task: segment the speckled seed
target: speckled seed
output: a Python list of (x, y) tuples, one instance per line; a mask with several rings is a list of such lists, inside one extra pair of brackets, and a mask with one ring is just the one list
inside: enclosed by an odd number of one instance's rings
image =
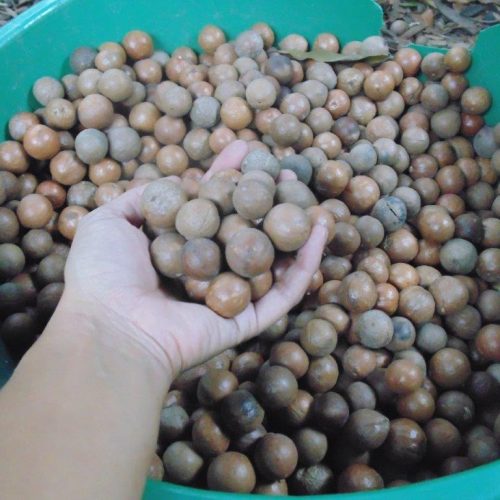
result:
[(407, 211), (405, 203), (400, 198), (393, 196), (386, 196), (378, 200), (372, 210), (371, 215), (377, 219), (383, 224), (384, 228), (387, 232), (393, 232), (401, 228), (405, 224), (407, 216)]
[(390, 317), (382, 311), (376, 310), (370, 310), (362, 313), (356, 320), (354, 324), (354, 329), (362, 344), (367, 347), (375, 349), (383, 347), (389, 344), (393, 338), (394, 330), (393, 324)]
[(473, 244), (466, 240), (458, 238), (447, 241), (442, 247), (439, 253), (441, 265), (449, 272), (453, 274), (468, 274), (475, 268), (478, 256), (476, 249)]
[(297, 176), (298, 180), (308, 185), (312, 177), (313, 170), (310, 161), (302, 155), (290, 155), (285, 157), (281, 161), (281, 170), (285, 169), (293, 171)]
[(281, 169), (280, 163), (275, 156), (263, 150), (257, 149), (247, 154), (242, 163), (241, 170), (244, 174), (254, 170), (261, 170), (269, 174), (274, 179), (276, 179)]
[(233, 192), (232, 200), (234, 208), (239, 215), (246, 219), (251, 220), (262, 218), (271, 210), (273, 203), (273, 191), (270, 191), (267, 186), (258, 180), (241, 180), (238, 184)]
[(177, 213), (175, 221), (175, 226), (178, 232), (188, 240), (195, 238), (212, 238), (218, 231), (220, 224), (220, 219), (216, 205), (212, 201), (204, 199), (193, 199), (183, 205)]
[(99, 130), (95, 129), (85, 129), (76, 136), (75, 141), (75, 149), (78, 156), (82, 161), (88, 164), (92, 164), (97, 163), (105, 157), (108, 151), (108, 140), (105, 134)]
[(179, 185), (167, 179), (161, 179), (148, 185), (144, 191), (141, 200), (141, 206), (142, 212), (145, 218), (153, 227), (166, 228), (166, 229), (174, 227), (176, 215), (180, 208), (188, 201), (185, 193)]
[(139, 155), (142, 145), (138, 133), (133, 129), (129, 127), (120, 127), (116, 128), (113, 128), (108, 131), (108, 138), (109, 142), (110, 156), (117, 161), (124, 162), (134, 159)]
[(213, 127), (219, 120), (220, 103), (214, 97), (208, 96), (203, 96), (196, 99), (193, 103), (190, 113), (190, 117), (196, 127), (207, 128)]

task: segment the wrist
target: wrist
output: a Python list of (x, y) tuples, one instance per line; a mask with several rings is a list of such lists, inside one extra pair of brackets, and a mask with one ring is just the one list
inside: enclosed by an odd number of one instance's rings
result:
[(73, 352), (78, 352), (91, 348), (109, 363), (126, 361), (133, 368), (140, 370), (156, 384), (158, 388), (165, 386), (165, 392), (175, 376), (175, 371), (159, 346), (135, 331), (136, 327), (124, 318), (120, 318), (112, 311), (106, 308), (104, 304), (96, 304), (75, 295), (70, 289), (66, 289), (44, 333), (44, 337), (62, 348), (66, 346)]

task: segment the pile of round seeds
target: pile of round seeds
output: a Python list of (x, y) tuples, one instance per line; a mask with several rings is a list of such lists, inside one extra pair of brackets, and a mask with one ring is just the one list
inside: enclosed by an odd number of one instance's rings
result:
[[(307, 39), (297, 34), (287, 35), (274, 49), (275, 35), (267, 23), (258, 23), (229, 43), (220, 28), (208, 25), (198, 34), (202, 54), (182, 46), (170, 54), (154, 49), (151, 37), (142, 31), (130, 31), (121, 42), (76, 49), (70, 57), (72, 72), (60, 80), (43, 76), (32, 87), (39, 109), (14, 115), (7, 126), (11, 139), (0, 144), (0, 335), (14, 357), (20, 357), (42, 331), (63, 292), (63, 271), (72, 238), (83, 215), (134, 187), (147, 183), (142, 199), (145, 233), (150, 237), (152, 262), (162, 276), (183, 282), (187, 300), (204, 302), (221, 315), (230, 317), (267, 291), (280, 272), (272, 263), (300, 248), (319, 216), (330, 223), (330, 240), (303, 303), (256, 338), (179, 375), (164, 400), (157, 450), (150, 467), (150, 477), (217, 490), (277, 494), (312, 494), (355, 491), (395, 486), (455, 473), (499, 458), (500, 432), (500, 210), (500, 126), (486, 126), (483, 116), (492, 103), (487, 89), (470, 86), (465, 73), (472, 60), (467, 50), (459, 47), (425, 56), (408, 47), (374, 67), (362, 58), (389, 53), (380, 36), (340, 46), (334, 34), (319, 34), (311, 47), (322, 60), (335, 60), (337, 53), (357, 59), (331, 63), (288, 55), (310, 49)], [(237, 138), (247, 142), (249, 151), (239, 171), (230, 170), (202, 179), (218, 154)], [(289, 180), (277, 182), (285, 170)]]
[[(258, 300), (269, 291), (273, 283), (272, 267), (275, 260), (275, 252), (288, 253), (300, 249), (310, 236), (312, 224), (320, 218), (322, 223), (328, 227), (333, 239), (335, 224), (333, 216), (327, 209), (318, 206), (317, 199), (309, 188), (299, 180), (286, 180), (276, 185), (274, 178), (261, 168), (272, 165), (276, 176), (280, 167), (279, 161), (269, 153), (257, 149), (246, 156), (242, 165), (243, 174), (235, 169), (224, 170), (196, 186), (198, 196), (188, 200), (192, 184), (190, 179), (188, 190), (183, 189), (182, 179), (166, 178), (151, 182), (144, 190), (141, 202), (147, 233), (159, 234), (151, 244), (152, 261), (159, 273), (167, 278), (182, 280), (188, 297), (193, 300), (202, 301), (221, 316), (232, 318), (244, 310), (252, 300)], [(313, 288), (318, 289), (322, 283), (321, 279)]]

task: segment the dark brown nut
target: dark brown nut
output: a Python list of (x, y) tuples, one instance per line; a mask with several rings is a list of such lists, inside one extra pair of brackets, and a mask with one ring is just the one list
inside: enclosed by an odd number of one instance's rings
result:
[(226, 370), (216, 370), (212, 369), (207, 371), (199, 380), (196, 394), (199, 402), (205, 406), (212, 406), (220, 401), (238, 388), (238, 381), (234, 374)]
[(436, 305), (432, 294), (420, 286), (411, 286), (400, 291), (399, 306), (398, 306), (400, 314), (412, 321), (416, 325), (428, 322), (433, 318)]
[(327, 453), (328, 445), (327, 437), (322, 433), (309, 427), (305, 427), (297, 431), (292, 437), (298, 452), (298, 459), (300, 464), (308, 466), (309, 465), (313, 465), (321, 462)]
[(340, 395), (334, 392), (324, 392), (326, 393), (316, 395), (312, 404), (311, 411), (311, 417), (314, 423), (317, 427), (328, 435), (331, 435), (344, 426), (349, 418), (349, 408), (344, 398)]
[[(15, 213), (9, 209), (4, 207), (0, 207), (0, 243), (12, 243), (17, 237), (19, 233), (19, 223)], [(23, 249), (25, 253), (29, 256), (29, 251), (26, 250), (23, 244)]]
[(297, 395), (298, 387), (297, 381), (292, 372), (286, 368), (281, 366), (271, 366), (267, 367), (263, 367), (260, 371), (256, 381), (257, 385), (257, 392), (259, 399), (266, 408), (277, 409), (286, 407), (293, 402)]
[(366, 214), (371, 210), (378, 200), (380, 196), (380, 190), (376, 182), (368, 176), (363, 175), (359, 175), (352, 178), (343, 192), (343, 199), (352, 212), (356, 214)]
[(448, 276), (444, 276), (437, 279), (429, 286), (429, 290), (433, 296), (436, 303), (436, 311), (440, 314), (445, 315), (455, 313), (463, 309), (466, 305), (469, 297), (469, 293), (466, 286), (461, 281), (456, 278)]
[(344, 222), (337, 222), (335, 227), (336, 229), (334, 237), (329, 246), (330, 251), (337, 256), (346, 256), (354, 253), (359, 247), (361, 243), (361, 237), (359, 232), (354, 225)]
[(425, 239), (441, 243), (449, 240), (453, 235), (455, 228), (454, 222), (448, 214), (445, 209), (435, 206), (428, 206), (423, 207), (417, 219), (418, 228), (421, 234)]
[(358, 345), (352, 345), (344, 353), (342, 357), (342, 363), (345, 373), (354, 379), (363, 379), (371, 373), (377, 366), (377, 359), (376, 355), (373, 351)]
[(429, 368), (430, 374), (430, 378), (441, 387), (449, 389), (460, 387), (467, 379), (471, 372), (470, 362), (466, 355), (459, 350), (447, 347), (442, 349), (434, 354), (430, 360)]
[(369, 385), (364, 382), (359, 381), (355, 381), (349, 385), (345, 391), (346, 398), (350, 406), (353, 410), (366, 409), (375, 409), (376, 403), (376, 397), (374, 392)]
[(287, 424), (295, 428), (303, 426), (308, 419), (309, 418), (311, 406), (313, 401), (313, 397), (309, 392), (299, 389), (296, 397), (292, 403), (285, 408), (281, 410), (281, 414)]
[(456, 455), (459, 451), (462, 445), (462, 439), (459, 431), (450, 421), (440, 418), (434, 418), (427, 423), (424, 428), (426, 434), (428, 446), (427, 447), (427, 454), (434, 460), (441, 460)]
[(408, 394), (418, 389), (423, 384), (424, 374), (416, 364), (406, 359), (400, 359), (392, 362), (387, 368), (385, 374), (387, 386), (388, 386), (390, 390), (398, 394)]
[(478, 351), (486, 360), (499, 362), (500, 358), (500, 327), (497, 325), (489, 324), (480, 329), (475, 338), (475, 345)]
[(369, 275), (362, 271), (356, 271), (343, 279), (339, 291), (339, 296), (342, 304), (349, 312), (359, 313), (367, 311), (375, 306), (377, 299), (377, 293), (375, 284)]
[(259, 472), (268, 480), (275, 480), (284, 479), (290, 476), (296, 468), (298, 461), (298, 454), (297, 449), (293, 441), (287, 436), (282, 434), (268, 433), (257, 443), (254, 454), (254, 461)]
[(352, 464), (343, 470), (338, 479), (338, 492), (346, 492), (367, 491), (381, 489), (384, 487), (384, 481), (378, 472), (374, 469), (364, 464)]
[(390, 423), (388, 418), (379, 412), (369, 409), (360, 409), (353, 412), (350, 416), (346, 424), (345, 429), (346, 436), (350, 443), (360, 451), (373, 450), (379, 448), (384, 442), (389, 432)]
[(500, 249), (494, 248), (490, 248), (485, 250), (479, 255), (478, 262), (476, 267), (476, 271), (480, 278), (490, 283), (498, 282), (500, 279)]
[(275, 143), (284, 147), (293, 145), (300, 138), (300, 122), (293, 114), (281, 114), (272, 121), (270, 128), (270, 134)]
[(322, 357), (313, 359), (310, 364), (308, 371), (306, 375), (306, 380), (309, 387), (314, 393), (323, 393), (329, 391), (336, 385), (339, 375), (339, 371), (337, 363), (333, 357), (328, 355)]
[(433, 415), (436, 407), (434, 398), (430, 392), (423, 388), (420, 388), (399, 398), (397, 402), (397, 410), (400, 416), (413, 420), (420, 423), (428, 421)]
[(299, 468), (289, 480), (290, 490), (292, 493), (302, 495), (312, 495), (325, 493), (332, 490), (333, 486), (333, 473), (330, 468), (323, 464), (318, 464), (305, 468)]
[(301, 378), (307, 372), (309, 365), (309, 359), (305, 351), (296, 342), (283, 341), (285, 342), (279, 342), (273, 345), (270, 352), (269, 359), (269, 364), (273, 366), (277, 365), (282, 366), (290, 370), (297, 379)]
[(174, 404), (163, 408), (160, 414), (160, 423), (159, 438), (166, 443), (176, 441), (182, 438), (188, 428), (189, 422), (189, 416), (183, 407)]
[(222, 454), (218, 456), (211, 462), (207, 472), (207, 483), (209, 488), (213, 490), (241, 493), (249, 493), (254, 489), (256, 482), (256, 475), (250, 460), (244, 455), (237, 452), (231, 451)]
[(229, 437), (223, 431), (216, 415), (210, 413), (206, 413), (202, 415), (194, 422), (192, 430), (192, 438), (194, 448), (205, 457), (211, 457), (219, 455), (227, 451), (230, 443)]
[(331, 323), (322, 319), (311, 319), (306, 325), (300, 335), (300, 344), (307, 353), (312, 356), (325, 356), (333, 352), (337, 343), (337, 332)]
[(183, 441), (178, 441), (171, 444), (166, 450), (162, 458), (165, 469), (165, 478), (176, 483), (183, 484), (192, 484), (199, 476), (202, 470), (204, 462), (202, 457), (195, 452), (191, 443)]
[(463, 392), (455, 390), (451, 390), (442, 393), (436, 401), (436, 414), (439, 416), (448, 420), (461, 429), (469, 426), (474, 420), (476, 411), (474, 402), (468, 395)]
[(23, 252), (20, 247), (11, 243), (4, 243), (0, 245), (0, 277), (4, 280), (11, 278), (18, 274), (23, 270), (25, 263), (25, 257)]
[(391, 420), (388, 436), (384, 444), (384, 449), (386, 453), (391, 460), (405, 464), (414, 464), (420, 462), (425, 455), (427, 443), (426, 435), (420, 426), (415, 422), (409, 419), (403, 418)]
[(245, 390), (237, 390), (226, 396), (221, 402), (220, 411), (222, 420), (226, 428), (231, 432), (237, 435), (240, 435), (251, 432), (261, 426), (264, 416), (264, 411), (255, 398), (251, 393)]

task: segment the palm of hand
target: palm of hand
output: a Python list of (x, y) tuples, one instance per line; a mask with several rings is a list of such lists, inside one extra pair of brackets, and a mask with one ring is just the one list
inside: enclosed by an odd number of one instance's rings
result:
[[(150, 352), (169, 364), (174, 373), (200, 362), (256, 334), (276, 321), (300, 300), (308, 286), (312, 275), (318, 267), (326, 237), (326, 229), (316, 225), (309, 240), (300, 252), (296, 262), (266, 296), (255, 304), (251, 304), (239, 315), (233, 319), (224, 319), (205, 306), (177, 301), (168, 295), (151, 263), (149, 252), (149, 242), (145, 234), (137, 227), (142, 222), (139, 209), (141, 187), (128, 192), (113, 202), (96, 210), (82, 220), (72, 246), (66, 269), (66, 279), (68, 294), (83, 307), (95, 310), (95, 314), (103, 319), (105, 327), (117, 329), (145, 346)], [(235, 148), (235, 153), (229, 148), (229, 154), (222, 153), (219, 161), (214, 164), (214, 170), (238, 166), (246, 152), (246, 146)]]

